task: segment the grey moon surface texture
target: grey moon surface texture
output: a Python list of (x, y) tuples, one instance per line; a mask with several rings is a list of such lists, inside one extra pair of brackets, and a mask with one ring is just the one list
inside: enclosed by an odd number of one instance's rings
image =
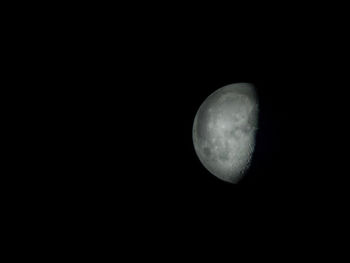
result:
[(255, 88), (252, 84), (246, 83), (238, 83), (225, 86), (217, 90), (207, 97), (197, 111), (194, 121), (192, 133), (192, 137), (195, 151), (200, 161), (207, 170), (219, 179), (232, 183), (238, 183), (243, 177), (250, 165), (255, 146), (255, 139), (258, 126), (258, 100)]

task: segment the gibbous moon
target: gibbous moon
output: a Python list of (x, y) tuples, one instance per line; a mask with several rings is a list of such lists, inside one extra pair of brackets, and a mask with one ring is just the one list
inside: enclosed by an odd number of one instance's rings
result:
[(242, 179), (251, 162), (252, 155), (255, 147), (255, 137), (258, 126), (258, 101), (255, 88), (252, 84), (246, 83), (238, 83), (225, 86), (217, 90), (207, 97), (198, 110), (194, 120), (192, 137), (195, 151), (200, 161), (207, 170), (217, 177), (227, 182), (236, 183)]

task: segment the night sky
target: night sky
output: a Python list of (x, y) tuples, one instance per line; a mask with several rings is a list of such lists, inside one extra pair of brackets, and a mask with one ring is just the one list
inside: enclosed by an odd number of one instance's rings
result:
[[(127, 194), (141, 200), (153, 196), (171, 200), (191, 200), (196, 196), (206, 198), (222, 194), (230, 195), (241, 188), (252, 187), (266, 193), (277, 191), (286, 192), (297, 192), (303, 189), (318, 189), (317, 185), (339, 184), (344, 178), (340, 165), (341, 155), (330, 149), (341, 145), (341, 118), (335, 113), (343, 111), (344, 104), (337, 102), (346, 97), (341, 89), (346, 87), (344, 79), (345, 69), (338, 66), (330, 52), (325, 52), (319, 41), (322, 35), (312, 37), (305, 31), (290, 31), (292, 25), (288, 23), (281, 28), (266, 30), (257, 27), (253, 20), (240, 27), (233, 27), (229, 16), (227, 22), (214, 27), (210, 23), (198, 24), (193, 21), (180, 23), (170, 19), (163, 24), (151, 19), (141, 23), (129, 24), (127, 28), (120, 25), (114, 36), (108, 28), (99, 28), (96, 32), (88, 31), (77, 36), (75, 48), (64, 69), (69, 75), (67, 94), (72, 103), (77, 101), (73, 124), (84, 129), (74, 135), (85, 155), (78, 158), (89, 173), (80, 173), (72, 180), (74, 185), (85, 184), (98, 193)], [(259, 128), (251, 166), (243, 180), (236, 185), (223, 182), (212, 175), (203, 167), (195, 153), (192, 140), (192, 127), (194, 118), (199, 106), (211, 93), (223, 86), (240, 82), (252, 83), (256, 88), (259, 102)], [(99, 37), (86, 43), (84, 33), (90, 37), (94, 32)], [(73, 93), (69, 87), (76, 88)]]
[[(111, 155), (108, 173), (113, 182), (118, 183), (119, 179), (128, 186), (152, 192), (163, 191), (168, 192), (217, 191), (233, 189), (240, 185), (251, 185), (275, 188), (282, 186), (291, 188), (315, 182), (314, 163), (317, 159), (315, 153), (318, 142), (321, 136), (313, 131), (312, 125), (320, 120), (312, 104), (318, 102), (314, 94), (315, 89), (320, 87), (310, 74), (303, 75), (305, 68), (292, 62), (287, 62), (291, 57), (282, 58), (278, 55), (260, 56), (240, 47), (231, 46), (222, 51), (196, 47), (176, 49), (163, 54), (162, 50), (154, 49), (148, 53), (139, 52), (125, 61), (129, 63), (105, 84), (108, 88), (101, 102), (102, 107), (107, 114), (109, 132), (121, 132), (123, 136), (117, 136), (112, 139), (112, 145), (105, 145)], [(202, 166), (194, 151), (192, 140), (192, 124), (198, 108), (208, 95), (225, 85), (240, 82), (250, 82), (256, 87), (259, 101), (259, 129), (257, 135), (256, 147), (251, 166), (245, 178), (237, 185), (231, 185), (217, 179)], [(119, 171), (119, 165), (126, 166), (126, 170)], [(113, 164), (113, 156), (118, 154), (115, 160), (115, 168)], [(319, 173), (318, 178), (324, 177)], [(119, 175), (112, 178), (115, 173)]]
[[(221, 12), (201, 11), (199, 7), (162, 7), (145, 2), (149, 10), (132, 5), (129, 9), (103, 7), (101, 12), (84, 11), (88, 4), (75, 9), (67, 7), (67, 17), (60, 12), (51, 25), (46, 19), (39, 19), (36, 27), (23, 22), (23, 27), (28, 26), (27, 35), (18, 43), (26, 45), (24, 63), (13, 61), (28, 71), (26, 75), (18, 74), (24, 92), (13, 88), (35, 111), (19, 110), (28, 122), (21, 124), (18, 140), (30, 141), (29, 147), (13, 149), (29, 159), (24, 164), (20, 161), (15, 165), (25, 168), (24, 172), (13, 175), (36, 200), (28, 201), (30, 211), (19, 216), (20, 221), (31, 218), (40, 225), (47, 222), (46, 235), (55, 239), (52, 228), (63, 237), (58, 249), (72, 241), (71, 249), (75, 250), (81, 239), (93, 246), (97, 243), (117, 256), (126, 251), (127, 257), (140, 256), (144, 258), (141, 248), (150, 254), (161, 255), (164, 251), (167, 259), (179, 254), (179, 250), (191, 251), (199, 243), (198, 255), (205, 255), (216, 244), (219, 248), (215, 257), (227, 251), (231, 260), (241, 251), (237, 243), (248, 250), (243, 256), (254, 254), (260, 258), (261, 254), (251, 247), (255, 244), (271, 253), (282, 252), (285, 259), (295, 254), (296, 247), (304, 242), (304, 250), (323, 256), (323, 249), (316, 243), (316, 250), (312, 250), (307, 236), (316, 238), (324, 245), (342, 238), (318, 239), (327, 232), (345, 235), (343, 229), (333, 231), (343, 217), (335, 215), (347, 213), (349, 149), (347, 145), (349, 70), (348, 44), (345, 40), (347, 30), (337, 26), (331, 27), (328, 6), (324, 12), (318, 12), (316, 5), (292, 9), (291, 4), (275, 12), (276, 6), (253, 10), (250, 1), (248, 9), (228, 8)], [(192, 138), (193, 122), (198, 108), (209, 95), (223, 86), (240, 82), (251, 83), (256, 89), (259, 103), (258, 124), (255, 149), (250, 167), (245, 176), (238, 184), (230, 184), (217, 178), (204, 168), (194, 150)], [(34, 209), (37, 205), (42, 215), (37, 216)], [(36, 232), (35, 225), (27, 224), (28, 228)], [(335, 223), (330, 224), (327, 217), (334, 218)], [(27, 201), (26, 192), (20, 203)], [(267, 239), (273, 239), (277, 245), (269, 243)], [(37, 237), (35, 233), (27, 238)]]

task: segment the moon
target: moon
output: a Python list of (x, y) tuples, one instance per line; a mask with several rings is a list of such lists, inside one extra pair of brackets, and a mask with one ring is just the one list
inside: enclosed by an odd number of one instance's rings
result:
[(255, 140), (258, 127), (258, 101), (255, 86), (248, 83), (237, 83), (225, 86), (215, 91), (204, 100), (197, 112), (194, 120), (192, 134), (193, 143), (195, 151), (200, 161), (209, 172), (221, 180), (231, 183), (238, 183), (244, 176), (250, 165), (255, 146)]

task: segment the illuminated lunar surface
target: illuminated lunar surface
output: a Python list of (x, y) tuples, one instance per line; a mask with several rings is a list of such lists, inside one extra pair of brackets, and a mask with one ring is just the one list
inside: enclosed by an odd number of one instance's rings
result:
[(195, 150), (200, 161), (207, 170), (217, 177), (227, 182), (236, 183), (240, 181), (249, 167), (255, 146), (255, 137), (258, 126), (258, 101), (254, 86), (247, 83), (238, 83), (225, 86), (215, 91), (202, 103), (197, 112), (194, 120), (192, 137)]

